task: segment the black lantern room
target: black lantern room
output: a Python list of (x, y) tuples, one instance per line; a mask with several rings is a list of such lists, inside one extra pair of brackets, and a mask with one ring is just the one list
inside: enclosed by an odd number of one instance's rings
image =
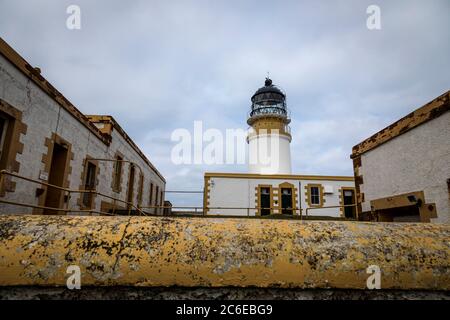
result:
[(255, 117), (271, 115), (282, 117), (287, 117), (286, 96), (279, 88), (272, 84), (272, 79), (266, 78), (264, 87), (259, 88), (251, 98), (252, 103), (250, 115), (250, 119), (249, 120)]

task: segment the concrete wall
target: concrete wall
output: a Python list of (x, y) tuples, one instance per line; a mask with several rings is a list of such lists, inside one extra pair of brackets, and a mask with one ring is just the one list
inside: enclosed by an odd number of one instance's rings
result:
[[(112, 139), (110, 145), (106, 144), (76, 118), (59, 104), (0, 54), (0, 98), (22, 112), (22, 122), (27, 125), (27, 133), (20, 136), (20, 140), (24, 145), (23, 152), (17, 155), (16, 160), (21, 164), (18, 174), (30, 178), (39, 179), (40, 172), (44, 171), (44, 164), (41, 160), (43, 155), (47, 153), (46, 138), (51, 138), (53, 133), (68, 141), (72, 145), (73, 158), (70, 163), (72, 170), (68, 178), (69, 183), (68, 187), (72, 189), (78, 189), (82, 183), (83, 162), (87, 155), (94, 158), (106, 158), (113, 159), (118, 150), (124, 155), (124, 159), (135, 162), (142, 168), (144, 175), (144, 184), (142, 200), (142, 206), (148, 205), (150, 181), (159, 186), (160, 191), (165, 189), (165, 183), (146, 162), (116, 130), (112, 130)], [(113, 162), (100, 162), (98, 180), (97, 191), (125, 200), (128, 181), (128, 165), (123, 165), (122, 180), (122, 190), (121, 194), (113, 192), (111, 185), (113, 177)], [(12, 178), (16, 183), (15, 192), (7, 192), (3, 199), (38, 205), (38, 197), (34, 194), (38, 185)], [(0, 204), (0, 213), (31, 213), (31, 209), (10, 205)], [(137, 198), (139, 182), (139, 170), (136, 170), (134, 196), (134, 203), (137, 204)], [(79, 196), (74, 194), (69, 202), (69, 208), (79, 209), (77, 202)], [(100, 210), (100, 201), (112, 201), (98, 196), (95, 199), (95, 209)]]
[(437, 217), (432, 222), (450, 223), (450, 201), (447, 181), (450, 177), (450, 111), (419, 126), (361, 155), (361, 165), (358, 172), (363, 178), (363, 182), (360, 186), (360, 192), (364, 194), (364, 201), (362, 205), (362, 211), (370, 211), (370, 200), (416, 191), (424, 191), (426, 203), (436, 203)]
[(377, 265), (380, 270), (380, 288), (386, 290), (449, 290), (450, 226), (445, 224), (399, 223), (373, 223), (350, 221), (311, 221), (216, 218), (118, 217), (0, 216), (0, 287), (23, 286), (65, 287), (68, 275), (67, 268), (74, 264), (81, 269), (81, 288), (105, 286), (114, 290), (115, 286), (160, 287), (184, 287), (225, 288), (229, 287), (307, 289), (367, 289), (367, 267)]
[[(325, 193), (323, 206), (335, 206), (340, 204), (340, 188), (345, 187), (354, 188), (354, 181), (319, 180), (309, 179), (272, 179), (252, 178), (230, 177), (211, 177), (208, 183), (209, 207), (235, 207), (252, 208), (256, 207), (256, 198), (255, 191), (258, 185), (270, 185), (274, 188), (278, 188), (280, 184), (286, 182), (293, 184), (298, 196), (296, 206), (303, 209), (303, 214), (305, 214), (305, 209), (309, 207), (306, 198), (306, 191), (305, 186), (308, 184), (319, 184), (323, 186), (327, 185), (332, 187), (332, 193)], [(255, 216), (256, 210), (252, 209), (248, 211), (244, 209), (228, 210), (230, 209), (209, 209), (208, 214), (228, 215)], [(319, 209), (309, 210), (308, 215), (340, 217), (342, 211), (338, 208), (325, 208)], [(278, 196), (274, 195), (274, 200), (281, 201)], [(298, 210), (295, 214), (299, 214)]]

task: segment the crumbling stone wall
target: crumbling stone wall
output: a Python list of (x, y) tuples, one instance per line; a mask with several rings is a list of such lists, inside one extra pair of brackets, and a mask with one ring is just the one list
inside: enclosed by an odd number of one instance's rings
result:
[[(377, 265), (381, 272), (381, 291), (372, 297), (395, 295), (394, 290), (400, 295), (419, 296), (426, 294), (448, 297), (450, 286), (450, 226), (441, 224), (421, 224), (272, 220), (223, 218), (102, 217), (0, 216), (0, 297), (27, 295), (35, 296), (41, 293), (58, 297), (66, 297), (79, 294), (85, 298), (104, 291), (103, 287), (125, 288), (118, 295), (146, 298), (169, 296), (201, 296), (209, 294), (227, 297), (258, 297), (270, 294), (302, 298), (339, 295), (353, 297), (366, 294), (369, 265)], [(64, 290), (68, 276), (67, 267), (76, 264), (81, 270), (81, 293), (68, 293)]]

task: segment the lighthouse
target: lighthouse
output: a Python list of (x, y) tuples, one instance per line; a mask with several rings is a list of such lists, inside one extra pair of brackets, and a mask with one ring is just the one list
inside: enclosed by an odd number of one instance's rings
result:
[(247, 122), (250, 128), (247, 140), (249, 147), (249, 173), (254, 174), (291, 174), (291, 164), (290, 143), (292, 139), (289, 126), (290, 120), (286, 103), (286, 95), (278, 87), (273, 84), (271, 79), (266, 78), (264, 86), (258, 89), (251, 98), (251, 110)]
[[(292, 174), (291, 169), (291, 162), (290, 143), (292, 138), (289, 126), (290, 122), (290, 115), (287, 105), (285, 92), (273, 84), (271, 79), (266, 78), (264, 86), (258, 89), (251, 97), (251, 108), (248, 114), (247, 122), (249, 126), (249, 131), (247, 137), (248, 149), (248, 172), (244, 173), (220, 172), (205, 172), (204, 179), (204, 215), (240, 216), (295, 215), (304, 214), (333, 217), (356, 217), (356, 208), (342, 205), (356, 204), (354, 176), (329, 176)], [(308, 212), (307, 208), (316, 209)]]

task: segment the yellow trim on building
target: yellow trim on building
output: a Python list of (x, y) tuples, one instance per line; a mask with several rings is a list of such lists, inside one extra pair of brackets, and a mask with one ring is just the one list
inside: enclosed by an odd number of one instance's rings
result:
[(210, 204), (209, 201), (209, 196), (210, 198), (209, 191), (209, 187), (210, 177), (205, 176), (204, 178), (204, 182), (203, 199), (203, 214), (206, 215), (207, 215), (209, 210), (208, 208)]

